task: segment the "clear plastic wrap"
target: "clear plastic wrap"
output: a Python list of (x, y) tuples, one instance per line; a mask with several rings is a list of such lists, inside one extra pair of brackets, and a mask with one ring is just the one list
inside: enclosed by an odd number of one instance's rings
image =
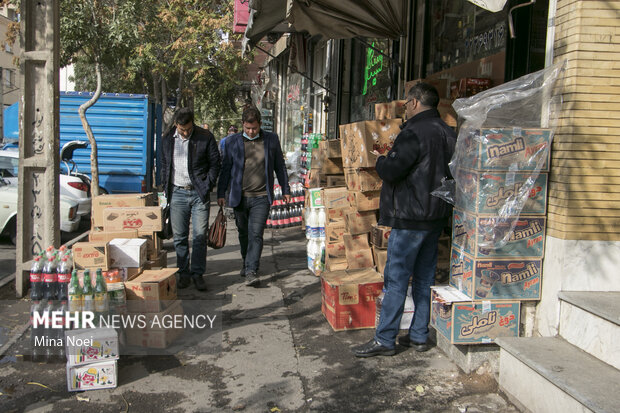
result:
[(466, 213), (485, 218), (485, 225), (478, 226), (477, 247), (485, 250), (502, 249), (514, 234), (520, 215), (544, 216), (546, 212), (547, 178), (550, 165), (550, 155), (551, 145), (561, 106), (561, 96), (556, 84), (563, 74), (565, 61), (478, 94), (472, 97), (456, 100), (453, 105), (461, 121), (455, 152), (449, 165), (455, 183), (446, 182), (433, 193)]

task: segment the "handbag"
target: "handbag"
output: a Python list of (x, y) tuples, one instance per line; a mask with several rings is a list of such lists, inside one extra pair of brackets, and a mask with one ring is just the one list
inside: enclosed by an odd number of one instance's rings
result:
[(222, 207), (220, 206), (219, 210), (216, 217), (214, 221), (210, 226), (207, 241), (207, 245), (213, 249), (217, 249), (221, 248), (225, 245), (226, 239), (226, 234), (227, 220)]
[(170, 239), (173, 235), (172, 231), (172, 227), (170, 217), (170, 204), (167, 204), (163, 209), (162, 211), (163, 223), (162, 231), (160, 233), (160, 237), (163, 239)]

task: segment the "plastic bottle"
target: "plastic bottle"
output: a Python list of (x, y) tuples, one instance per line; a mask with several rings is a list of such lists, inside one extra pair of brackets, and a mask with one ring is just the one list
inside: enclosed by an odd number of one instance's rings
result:
[(47, 247), (45, 251), (46, 258), (48, 259), (54, 256), (56, 252), (55, 248), (51, 245)]
[(316, 247), (317, 245), (315, 240), (314, 239), (310, 239), (307, 244), (307, 263), (308, 269), (314, 272), (314, 261), (316, 257)]
[(44, 325), (38, 324), (35, 328), (35, 316), (43, 312), (43, 306), (41, 301), (33, 301), (30, 310), (30, 314), (31, 336), (30, 340), (31, 352), (31, 358), (33, 362), (40, 362), (44, 360), (45, 350), (44, 346), (41, 345), (40, 341), (44, 336)]
[(291, 216), (289, 206), (285, 204), (285, 205), (282, 206), (283, 215), (282, 222), (282, 228), (287, 228), (291, 226)]
[(87, 268), (84, 272), (83, 284), (82, 291), (83, 303), (83, 307), (82, 311), (87, 312), (93, 312), (93, 314), (95, 310), (94, 305), (94, 290), (92, 286), (91, 281), (90, 272)]
[[(71, 276), (71, 280), (68, 289), (68, 308), (71, 313), (80, 313), (83, 309), (83, 291), (80, 286), (78, 277), (77, 270), (73, 269)], [(79, 326), (71, 326), (76, 328)]]
[(109, 308), (107, 293), (107, 287), (100, 268), (98, 268), (96, 272), (96, 284), (94, 290), (94, 304), (96, 317), (96, 321), (101, 325), (101, 318), (106, 316), (108, 312)]
[(39, 256), (35, 256), (33, 262), (30, 272), (30, 288), (31, 286), (30, 295), (30, 299), (33, 301), (40, 301), (43, 297), (43, 292), (42, 269), (42, 264)]
[(61, 261), (57, 269), (57, 285), (58, 289), (57, 295), (57, 299), (61, 301), (66, 301), (68, 298), (68, 289), (69, 283), (71, 279), (71, 269), (69, 266), (68, 259), (65, 255)]
[(42, 271), (43, 283), (43, 295), (44, 299), (52, 301), (56, 299), (57, 295), (57, 274), (56, 269), (55, 260), (54, 256), (49, 257), (47, 262), (44, 266)]
[(318, 220), (317, 224), (318, 230), (318, 238), (323, 239), (325, 239), (325, 233), (326, 217), (325, 210), (324, 208), (320, 208), (318, 212)]
[(57, 340), (58, 336), (57, 331), (58, 329), (53, 328), (52, 319), (52, 314), (55, 310), (53, 301), (48, 301), (45, 306), (43, 310), (43, 317), (45, 321), (43, 332), (45, 339), (45, 343), (44, 358), (47, 363), (55, 361), (57, 354)]
[(310, 240), (311, 238), (311, 227), (310, 223), (311, 219), (310, 217), (311, 213), (311, 208), (305, 208), (304, 216), (305, 222), (306, 239)]

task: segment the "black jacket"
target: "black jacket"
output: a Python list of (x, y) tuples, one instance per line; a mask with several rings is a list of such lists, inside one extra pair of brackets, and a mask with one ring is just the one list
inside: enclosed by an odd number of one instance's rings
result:
[[(206, 203), (209, 199), (209, 192), (215, 187), (220, 169), (220, 156), (218, 147), (213, 134), (209, 131), (194, 125), (193, 131), (189, 139), (188, 162), (189, 175), (192, 184), (203, 202)], [(162, 139), (162, 147), (161, 152), (162, 156), (161, 173), (162, 185), (168, 202), (172, 196), (173, 174), (174, 140), (174, 136), (176, 129), (173, 127)]]
[(441, 185), (441, 178), (450, 176), (448, 165), (454, 151), (456, 140), (456, 133), (441, 120), (437, 109), (431, 109), (420, 113), (407, 121), (388, 154), (377, 159), (376, 169), (383, 182), (380, 200), (380, 224), (400, 229), (427, 230), (445, 226), (451, 213), (451, 205), (440, 199), (429, 194)]

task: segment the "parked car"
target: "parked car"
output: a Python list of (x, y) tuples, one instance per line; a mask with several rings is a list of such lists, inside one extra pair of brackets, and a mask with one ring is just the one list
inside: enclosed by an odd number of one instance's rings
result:
[[(82, 179), (77, 176), (59, 174), (60, 191), (60, 195), (75, 200), (78, 205), (77, 214), (79, 218), (90, 214), (91, 210), (91, 198), (89, 185), (85, 183)], [(18, 175), (18, 159), (19, 155), (17, 151), (9, 149), (0, 151), (0, 176), (4, 178), (16, 178)]]
[[(0, 233), (8, 235), (12, 243), (16, 244), (17, 224), (17, 211), (18, 193), (17, 178), (13, 177), (7, 178), (0, 178)], [(66, 196), (61, 195), (60, 200), (60, 230), (66, 232), (72, 232), (77, 231), (80, 223), (80, 217), (77, 213), (78, 207), (78, 203), (74, 200)]]

